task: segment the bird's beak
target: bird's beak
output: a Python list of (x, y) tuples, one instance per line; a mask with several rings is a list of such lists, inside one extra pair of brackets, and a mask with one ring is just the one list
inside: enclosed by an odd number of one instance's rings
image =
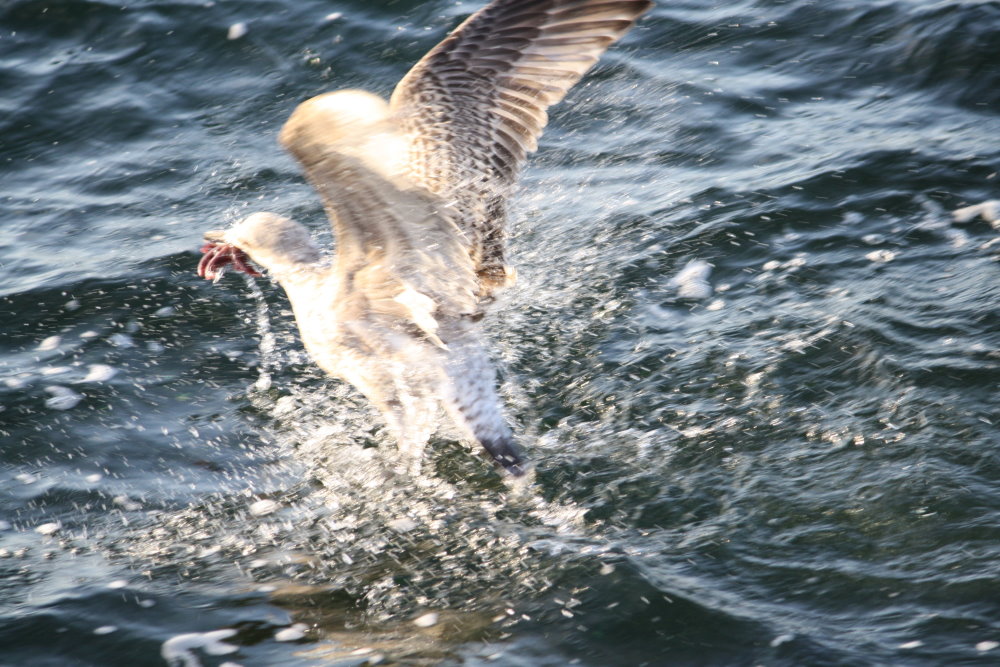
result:
[(204, 233), (203, 237), (206, 242), (214, 242), (212, 243), (224, 242), (224, 238), (227, 230), (216, 229), (214, 230), (209, 230)]

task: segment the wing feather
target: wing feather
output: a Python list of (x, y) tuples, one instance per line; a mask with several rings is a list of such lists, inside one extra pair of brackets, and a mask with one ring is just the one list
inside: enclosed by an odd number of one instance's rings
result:
[(502, 269), (503, 200), (511, 188), (528, 153), (536, 150), (538, 139), (547, 123), (547, 107), (560, 101), (611, 44), (622, 36), (640, 15), (653, 6), (651, 0), (496, 0), (468, 18), (412, 68), (396, 87), (389, 106), (408, 143), (407, 175), (413, 182), (455, 204), (471, 246), (471, 254), (479, 272)]
[(476, 313), (477, 306), (477, 283), (464, 234), (455, 222), (458, 212), (434, 195), (415, 185), (404, 175), (405, 142), (388, 119), (385, 101), (363, 91), (342, 91), (313, 98), (299, 105), (281, 131), (281, 143), (302, 165), (307, 178), (320, 195), (337, 238), (336, 267), (343, 293), (360, 299), (357, 310), (410, 321), (430, 336), (435, 332), (428, 319), (431, 315), (454, 317)]

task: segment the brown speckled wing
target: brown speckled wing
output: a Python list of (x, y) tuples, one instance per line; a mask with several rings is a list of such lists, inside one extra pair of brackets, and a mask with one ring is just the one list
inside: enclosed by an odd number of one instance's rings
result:
[(391, 111), (409, 143), (409, 178), (458, 207), (466, 234), (472, 243), (472, 255), (483, 282), (503, 281), (502, 241), (504, 221), (504, 200), (527, 154), (534, 151), (547, 119), (547, 107), (560, 101), (614, 40), (618, 40), (653, 3), (648, 0), (495, 0), (464, 22), (411, 69), (396, 88), (390, 101)]

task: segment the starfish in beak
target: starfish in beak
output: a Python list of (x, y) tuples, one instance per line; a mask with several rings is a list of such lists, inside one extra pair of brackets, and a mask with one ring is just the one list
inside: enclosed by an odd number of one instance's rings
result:
[(263, 275), (249, 263), (250, 259), (245, 252), (238, 247), (223, 240), (225, 232), (213, 229), (205, 234), (205, 244), (199, 249), (204, 255), (199, 263), (198, 270), (198, 275), (209, 280), (218, 280), (223, 274), (226, 267), (231, 265), (236, 269), (254, 277), (259, 277)]

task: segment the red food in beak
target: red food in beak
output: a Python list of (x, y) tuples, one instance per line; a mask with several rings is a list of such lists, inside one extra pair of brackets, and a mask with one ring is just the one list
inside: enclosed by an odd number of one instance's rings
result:
[(214, 280), (221, 276), (224, 268), (230, 264), (236, 269), (254, 277), (258, 277), (262, 275), (248, 263), (250, 258), (239, 248), (231, 244), (218, 242), (207, 242), (200, 249), (204, 254), (198, 266), (198, 275), (209, 280)]

